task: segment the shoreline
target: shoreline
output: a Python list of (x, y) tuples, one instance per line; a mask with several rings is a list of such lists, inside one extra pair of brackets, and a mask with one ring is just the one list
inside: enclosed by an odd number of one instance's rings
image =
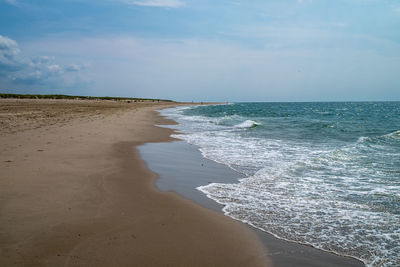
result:
[[(198, 186), (213, 182), (224, 183), (236, 183), (238, 178), (243, 178), (240, 174), (226, 166), (203, 157), (196, 146), (190, 144), (182, 140), (165, 143), (148, 143), (138, 147), (141, 156), (150, 170), (157, 174), (158, 179), (154, 182), (159, 190), (166, 192), (171, 192), (180, 196), (201, 206), (219, 213), (246, 226), (250, 230), (256, 234), (258, 239), (265, 247), (270, 261), (273, 266), (326, 266), (335, 267), (344, 266), (366, 266), (360, 261), (352, 257), (340, 255), (335, 253), (318, 249), (309, 245), (299, 243), (278, 238), (269, 233), (226, 215), (222, 211), (223, 205), (216, 202), (197, 189)], [(170, 158), (165, 158), (166, 154), (170, 155)], [(179, 172), (174, 171), (179, 167)]]
[[(155, 126), (174, 122), (158, 115), (154, 110), (178, 104), (131, 104), (108, 112), (106, 108), (96, 107), (96, 116), (74, 102), (81, 110), (70, 118), (45, 125), (40, 118), (29, 118), (32, 122), (27, 130), (21, 123), (21, 131), (14, 127), (12, 132), (0, 134), (0, 163), (3, 170), (0, 181), (0, 237), (2, 241), (0, 253), (0, 264), (6, 266), (72, 266), (83, 265), (114, 266), (149, 265), (198, 266), (267, 266), (269, 262), (263, 246), (259, 243), (256, 235), (243, 225), (223, 215), (199, 206), (172, 193), (161, 192), (153, 185), (156, 175), (149, 170), (139, 155), (136, 146), (151, 142), (167, 142), (174, 140), (169, 136), (174, 130)], [(58, 114), (48, 113), (54, 118), (60, 118), (65, 110), (62, 106)], [(38, 101), (44, 105), (38, 108), (47, 111), (48, 105), (43, 101)], [(17, 111), (21, 111), (22, 107), (17, 107)]]
[[(145, 161), (149, 169), (158, 174), (158, 178), (156, 182), (158, 188), (163, 191), (173, 192), (206, 208), (219, 212), (232, 219), (244, 224), (250, 229), (256, 233), (259, 239), (268, 250), (271, 262), (275, 266), (290, 266), (294, 264), (297, 266), (327, 266), (365, 266), (365, 264), (360, 260), (351, 256), (338, 254), (334, 252), (316, 248), (311, 245), (296, 242), (280, 238), (272, 234), (262, 230), (252, 225), (227, 215), (223, 211), (223, 205), (205, 195), (205, 193), (197, 188), (211, 183), (236, 183), (243, 176), (229, 167), (206, 158), (200, 153), (197, 146), (190, 144), (183, 140), (179, 140), (172, 143), (158, 144), (146, 144), (139, 147), (140, 154)], [(185, 168), (192, 169), (191, 174), (185, 176), (192, 180), (188, 182), (183, 179), (184, 175), (180, 174), (178, 179), (174, 177), (176, 173), (171, 172), (169, 165), (179, 168), (173, 158), (185, 158)], [(157, 154), (166, 154), (169, 153), (173, 155), (172, 159), (167, 159), (167, 164), (161, 160)], [(183, 182), (187, 184), (178, 188), (176, 185)], [(200, 198), (195, 191), (197, 191), (204, 196)], [(204, 175), (208, 177), (205, 180), (200, 177)], [(180, 141), (187, 145), (179, 145)], [(195, 165), (201, 162), (201, 167)], [(218, 174), (214, 175), (217, 170)]]

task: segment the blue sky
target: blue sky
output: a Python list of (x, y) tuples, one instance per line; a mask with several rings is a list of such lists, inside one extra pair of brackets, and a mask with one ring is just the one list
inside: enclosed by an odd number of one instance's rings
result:
[(297, 101), (400, 100), (400, 2), (396, 0), (256, 0), (251, 1), (229, 0), (212, 1), (201, 0), (55, 0), (29, 1), (25, 0), (0, 0), (0, 91), (19, 93), (55, 93), (84, 95), (149, 97), (191, 101)]

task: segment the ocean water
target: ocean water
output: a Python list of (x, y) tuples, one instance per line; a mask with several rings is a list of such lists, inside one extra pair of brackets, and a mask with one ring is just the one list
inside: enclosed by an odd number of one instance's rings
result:
[(243, 174), (243, 178), (234, 184), (211, 183), (197, 188), (210, 198), (224, 205), (224, 214), (250, 224), (279, 238), (311, 245), (317, 248), (360, 259), (369, 266), (400, 266), (400, 102), (350, 102), (346, 103), (239, 103), (224, 105), (184, 107), (163, 110), (162, 114), (179, 121), (178, 129), (185, 134), (178, 137), (198, 146), (204, 157), (226, 165)]

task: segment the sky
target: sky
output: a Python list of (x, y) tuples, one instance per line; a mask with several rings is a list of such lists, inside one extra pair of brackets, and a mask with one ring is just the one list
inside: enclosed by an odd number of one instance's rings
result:
[(118, 96), (171, 99), (179, 101), (373, 101), (400, 101), (400, 0), (153, 0), (0, 0), (0, 93), (92, 95), (97, 96)]

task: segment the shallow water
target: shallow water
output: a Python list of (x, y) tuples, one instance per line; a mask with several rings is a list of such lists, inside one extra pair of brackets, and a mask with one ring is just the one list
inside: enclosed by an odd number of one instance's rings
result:
[(373, 266), (400, 266), (400, 102), (373, 102), (369, 103), (243, 103), (213, 106), (183, 107), (165, 110), (161, 113), (180, 122), (177, 128), (187, 134), (178, 137), (198, 146), (205, 157), (227, 165), (243, 174), (243, 179), (234, 184), (214, 183), (199, 187), (207, 196), (224, 205), (225, 214), (269, 232), (280, 238), (313, 245), (318, 248), (358, 258)]

